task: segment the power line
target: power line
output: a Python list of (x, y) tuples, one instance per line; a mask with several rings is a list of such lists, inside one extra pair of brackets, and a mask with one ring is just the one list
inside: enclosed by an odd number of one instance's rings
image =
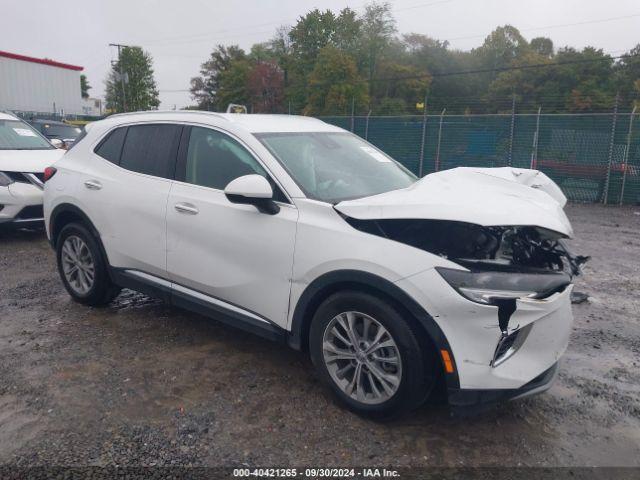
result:
[[(541, 30), (553, 28), (560, 28), (592, 24), (602, 23), (632, 18), (640, 17), (640, 13), (629, 15), (600, 19), (577, 22), (564, 24), (558, 24), (536, 27), (527, 28), (523, 29), (519, 29), (519, 31), (528, 31)], [(447, 41), (451, 41), (487, 37), (487, 34), (477, 34), (479, 35), (474, 35), (457, 37), (446, 39)]]
[(500, 72), (538, 68), (552, 67), (577, 64), (601, 62), (602, 61), (611, 61), (624, 58), (634, 58), (640, 55), (622, 55), (618, 56), (610, 56), (603, 58), (578, 60), (561, 62), (557, 62), (534, 64), (507, 67), (503, 67), (480, 69), (459, 71), (427, 73), (407, 76), (382, 78), (378, 79), (374, 79), (371, 81), (391, 81), (417, 79), (431, 77), (442, 77), (459, 75)]
[[(626, 58), (633, 58), (640, 57), (640, 54), (636, 55), (627, 55), (611, 56), (595, 59), (588, 59), (559, 62), (555, 62), (504, 67), (458, 71), (427, 73), (413, 75), (367, 79), (359, 79), (355, 81), (359, 83), (397, 81), (419, 79), (423, 78), (442, 77), (461, 75), (502, 72), (529, 69), (561, 66), (568, 65), (591, 63), (606, 61), (611, 62), (611, 61)], [(161, 92), (189, 92), (189, 89), (174, 89), (172, 90), (161, 90)], [(314, 85), (323, 85), (330, 82), (314, 82)]]
[[(255, 34), (272, 32), (273, 30), (258, 32), (252, 31), (256, 28), (268, 26), (277, 26), (296, 21), (299, 17), (294, 18), (289, 18), (285, 20), (255, 24), (242, 26), (229, 29), (216, 30), (197, 34), (183, 35), (173, 37), (143, 41), (142, 45), (150, 46), (157, 45), (200, 43), (208, 41), (222, 40), (231, 37), (236, 37), (246, 35), (246, 33), (238, 35), (226, 35), (222, 37), (217, 37), (211, 38), (211, 36), (220, 33), (233, 32), (251, 30), (250, 34)], [(439, 0), (433, 2), (417, 4), (399, 8), (391, 8), (392, 11), (397, 12), (422, 8), (453, 2), (454, 0)], [(366, 6), (366, 4), (362, 4), (352, 8), (352, 10), (357, 10)]]

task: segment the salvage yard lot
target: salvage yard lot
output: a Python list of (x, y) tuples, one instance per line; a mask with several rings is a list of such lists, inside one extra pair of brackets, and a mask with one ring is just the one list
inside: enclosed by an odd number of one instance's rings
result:
[(319, 384), (307, 356), (190, 313), (175, 309), (131, 291), (124, 291), (107, 309), (92, 309), (71, 302), (58, 277), (53, 253), (41, 232), (0, 232), (0, 462), (22, 465), (234, 465), (293, 466), (434, 465), (440, 466), (519, 465), (640, 465), (640, 207), (620, 208), (572, 204), (567, 210), (576, 232), (573, 250), (593, 257), (575, 287), (592, 295), (589, 302), (574, 306), (575, 323), (568, 350), (563, 360), (558, 381), (548, 393), (469, 418), (450, 417), (446, 406), (427, 406), (396, 421), (378, 422), (362, 419), (337, 406), (328, 391)]

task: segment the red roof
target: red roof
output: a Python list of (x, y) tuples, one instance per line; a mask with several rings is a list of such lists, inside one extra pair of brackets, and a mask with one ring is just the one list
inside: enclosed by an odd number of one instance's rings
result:
[(80, 66), (73, 65), (59, 62), (48, 59), (43, 59), (26, 56), (12, 53), (0, 50), (0, 57), (4, 57), (13, 59), (18, 60), (46, 65), (56, 67), (77, 71), (82, 71), (84, 68)]

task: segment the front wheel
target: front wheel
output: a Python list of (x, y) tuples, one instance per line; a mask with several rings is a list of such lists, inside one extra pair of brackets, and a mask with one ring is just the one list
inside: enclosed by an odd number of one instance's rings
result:
[(394, 306), (376, 297), (365, 293), (355, 291), (337, 293), (326, 299), (317, 310), (312, 321), (309, 340), (311, 358), (322, 380), (330, 386), (339, 399), (351, 409), (358, 413), (370, 416), (388, 416), (413, 409), (423, 402), (434, 384), (435, 363), (427, 342), (409, 319), (405, 318)]
[(91, 232), (81, 224), (72, 223), (65, 226), (60, 233), (56, 242), (57, 263), (60, 276), (66, 289), (73, 299), (80, 303), (92, 306), (100, 306), (105, 305), (118, 295), (120, 288), (113, 284), (108, 274), (106, 261), (102, 253), (97, 240)]

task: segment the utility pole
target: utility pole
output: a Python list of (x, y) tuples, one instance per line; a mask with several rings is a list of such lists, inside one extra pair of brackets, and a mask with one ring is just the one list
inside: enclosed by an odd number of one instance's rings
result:
[(119, 74), (122, 91), (123, 103), (123, 109), (125, 113), (127, 110), (126, 94), (125, 85), (125, 79), (123, 69), (122, 71), (121, 50), (123, 48), (128, 48), (131, 46), (125, 45), (112, 43), (108, 45), (117, 47), (118, 51), (118, 56)]

